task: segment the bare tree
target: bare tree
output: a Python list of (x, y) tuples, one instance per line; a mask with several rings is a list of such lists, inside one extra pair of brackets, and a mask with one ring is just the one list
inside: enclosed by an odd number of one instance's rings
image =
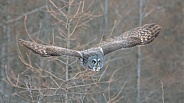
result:
[[(42, 58), (38, 56), (33, 55), (29, 52), (25, 54), (21, 52), (22, 48), (18, 48), (20, 54), (19, 57), (21, 61), (25, 66), (25, 69), (20, 73), (16, 75), (12, 70), (11, 77), (6, 70), (7, 81), (10, 85), (18, 89), (14, 94), (14, 96), (17, 96), (28, 102), (35, 102), (39, 103), (44, 102), (63, 102), (67, 103), (72, 102), (82, 103), (91, 102), (97, 102), (104, 101), (108, 103), (112, 103), (119, 102), (124, 96), (121, 94), (123, 89), (126, 82), (122, 84), (120, 91), (114, 92), (113, 89), (112, 84), (114, 84), (121, 78), (114, 78), (114, 75), (119, 71), (116, 70), (110, 74), (106, 74), (107, 66), (105, 70), (97, 73), (92, 71), (86, 70), (80, 67), (77, 59), (68, 56), (58, 57)], [(94, 5), (94, 1), (78, 0), (59, 1), (51, 0), (47, 3), (46, 10), (42, 9), (46, 12), (49, 12), (52, 17), (51, 21), (53, 22), (55, 28), (53, 29), (51, 37), (47, 40), (53, 45), (60, 45), (67, 48), (74, 49), (84, 49), (90, 42), (86, 44), (82, 45), (76, 43), (77, 39), (82, 30), (86, 30), (90, 27), (89, 23), (94, 19), (102, 16), (102, 11), (91, 11)], [(24, 22), (26, 31), (31, 40), (38, 42), (44, 43), (45, 39), (40, 40), (39, 37), (31, 34), (26, 26), (28, 21), (26, 16)], [(47, 34), (45, 32), (41, 32), (41, 27), (37, 33)], [(43, 63), (38, 63), (41, 61)], [(4, 69), (7, 70), (7, 67)]]
[[(11, 54), (13, 53), (10, 52), (10, 48), (6, 48), (12, 43), (11, 41), (10, 30), (10, 26), (7, 24), (6, 24), (2, 26), (1, 43), (1, 57), (0, 55), (1, 60), (0, 69), (1, 67), (0, 72), (1, 74), (0, 75), (1, 79), (5, 77), (4, 73), (5, 75), (4, 69), (2, 69), (6, 64), (8, 67), (8, 71), (10, 72), (11, 65), (10, 62), (12, 58)], [(2, 12), (3, 10), (3, 22), (5, 23), (10, 17), (9, 13), (8, 15), (9, 10), (8, 5), (9, 5), (9, 1), (7, 1), (9, 0), (5, 1), (2, 3), (3, 7)], [(12, 90), (10, 88), (9, 91), (5, 89), (7, 85), (8, 84), (3, 83), (5, 82), (0, 82), (0, 83), (3, 87), (2, 88), (4, 89), (0, 89), (3, 91), (0, 91), (0, 95), (2, 93), (4, 96), (6, 93), (7, 91), (8, 93)]]
[[(137, 64), (138, 62), (137, 67), (137, 84), (136, 82), (137, 87), (136, 85), (137, 88), (136, 93), (137, 91), (136, 103), (142, 103), (140, 102), (141, 100), (141, 89), (140, 91), (141, 87), (141, 81), (140, 83), (141, 79), (141, 54), (142, 56), (141, 52), (141, 48), (142, 47), (138, 46), (138, 53)], [(143, 25), (142, 24), (142, 18), (143, 14), (142, 12), (143, 6), (143, 1), (141, 0), (139, 0), (139, 26)]]

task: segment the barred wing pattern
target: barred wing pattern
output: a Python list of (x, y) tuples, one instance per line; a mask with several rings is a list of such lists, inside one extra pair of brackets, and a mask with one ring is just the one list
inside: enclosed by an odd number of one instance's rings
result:
[(145, 24), (147, 25), (133, 29), (122, 34), (122, 35), (111, 38), (103, 42), (99, 45), (92, 48), (86, 49), (88, 50), (79, 51), (65, 48), (49, 45), (44, 45), (33, 42), (27, 41), (20, 39), (19, 42), (26, 47), (35, 53), (40, 55), (44, 57), (53, 56), (60, 56), (64, 55), (78, 57), (82, 66), (87, 69), (90, 70), (94, 71), (98, 71), (103, 67), (104, 63), (104, 55), (122, 48), (128, 48), (133, 47), (139, 45), (143, 45), (148, 44), (154, 40), (158, 35), (161, 29), (162, 28), (158, 25), (152, 24)]
[(122, 35), (114, 37), (115, 38), (110, 38), (110, 39), (106, 41), (101, 44), (100, 45), (100, 46), (102, 49), (104, 53), (104, 55), (105, 55), (116, 50), (123, 48), (128, 48), (133, 47), (137, 45), (143, 45), (148, 44), (154, 40), (158, 35), (160, 33), (161, 27), (159, 25), (153, 24), (147, 24), (141, 27), (135, 28), (122, 34)]
[(35, 53), (40, 55), (44, 57), (53, 56), (60, 56), (65, 55), (78, 57), (82, 57), (81, 52), (79, 51), (68, 49), (60, 47), (54, 46), (44, 45), (33, 42), (27, 41), (20, 39), (19, 42), (20, 43)]

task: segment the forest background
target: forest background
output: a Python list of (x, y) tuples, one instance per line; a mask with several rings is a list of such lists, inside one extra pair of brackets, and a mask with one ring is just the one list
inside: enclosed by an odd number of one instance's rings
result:
[[(47, 102), (65, 102), (104, 103), (108, 102), (131, 103), (184, 103), (184, 28), (184, 0), (0, 0), (0, 85), (0, 102), (3, 103)], [(110, 54), (105, 57), (105, 66), (101, 71), (94, 75), (89, 75), (90, 79), (86, 79), (86, 75), (81, 78), (73, 78), (84, 70), (78, 65), (78, 61), (74, 58), (65, 57), (53, 58), (43, 58), (29, 51), (18, 43), (18, 39), (23, 39), (40, 43), (54, 45), (80, 50), (93, 47), (102, 41), (110, 37), (117, 36), (131, 29), (149, 23), (155, 23), (163, 27), (160, 34), (150, 45), (136, 47), (129, 49), (125, 49), (119, 50)]]

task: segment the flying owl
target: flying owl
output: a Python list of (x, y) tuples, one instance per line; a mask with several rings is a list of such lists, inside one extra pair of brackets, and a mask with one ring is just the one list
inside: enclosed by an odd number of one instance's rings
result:
[(119, 36), (116, 36), (100, 43), (98, 46), (94, 47), (81, 51), (74, 50), (60, 47), (56, 46), (46, 45), (39, 44), (34, 42), (27, 41), (20, 39), (19, 42), (21, 44), (35, 53), (40, 55), (44, 57), (55, 56), (62, 56), (62, 55), (78, 57), (82, 66), (87, 69), (94, 71), (98, 71), (103, 67), (104, 61), (104, 56), (107, 54), (122, 48), (130, 48), (139, 45), (143, 45), (148, 44), (154, 40), (158, 35), (161, 29), (161, 26), (157, 25), (153, 23), (154, 24), (145, 24), (144, 26), (135, 28), (131, 30), (126, 32)]

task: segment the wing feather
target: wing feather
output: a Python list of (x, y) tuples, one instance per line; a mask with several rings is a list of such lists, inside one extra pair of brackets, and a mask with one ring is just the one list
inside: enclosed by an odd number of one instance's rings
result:
[(132, 29), (132, 30), (126, 32), (119, 36), (117, 36), (106, 41), (101, 44), (100, 45), (100, 46), (102, 49), (104, 53), (104, 55), (119, 49), (124, 48), (128, 48), (133, 47), (139, 45), (143, 45), (151, 43), (158, 35), (160, 33), (161, 27), (159, 25), (153, 24), (145, 24), (144, 26)]
[(34, 42), (27, 41), (20, 39), (19, 42), (21, 44), (35, 53), (40, 55), (44, 57), (53, 56), (59, 56), (66, 55), (71, 56), (80, 57), (82, 56), (80, 51), (73, 50), (60, 47), (55, 46), (51, 46), (39, 44)]

